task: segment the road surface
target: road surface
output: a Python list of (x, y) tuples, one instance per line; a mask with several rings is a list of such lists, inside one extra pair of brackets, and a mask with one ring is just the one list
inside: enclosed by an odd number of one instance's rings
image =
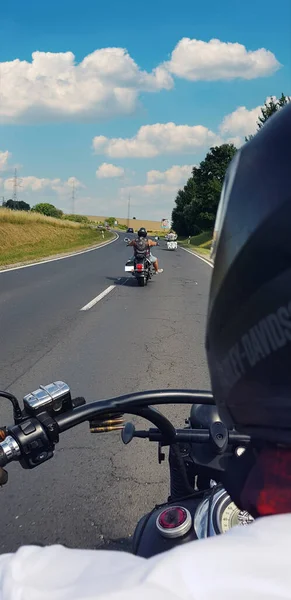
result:
[[(162, 388), (210, 388), (204, 346), (205, 323), (211, 267), (181, 249), (169, 253), (162, 244), (156, 251), (165, 273), (154, 277), (146, 288), (139, 288), (133, 278), (125, 276), (124, 265), (129, 253), (121, 236), (119, 240), (101, 249), (62, 260), (13, 271), (0, 273), (0, 389), (8, 389), (20, 397), (44, 384), (57, 380), (67, 381), (75, 395), (84, 395), (88, 401), (139, 390)], [(25, 471), (17, 464), (9, 465), (9, 484), (0, 490), (1, 498), (0, 525), (1, 529), (0, 552), (12, 551), (24, 543), (62, 543), (68, 546), (92, 548), (100, 547), (129, 548), (128, 540), (138, 519), (156, 503), (166, 500), (168, 489), (167, 463), (159, 466), (157, 462), (157, 447), (146, 440), (134, 440), (126, 447), (122, 445), (119, 433), (91, 435), (85, 424), (62, 436), (54, 458), (33, 471)], [(168, 407), (167, 413), (177, 426), (182, 426), (187, 408)], [(0, 414), (2, 425), (11, 422), (10, 404), (2, 399)], [(115, 285), (109, 294), (87, 311), (80, 310), (108, 287)]]

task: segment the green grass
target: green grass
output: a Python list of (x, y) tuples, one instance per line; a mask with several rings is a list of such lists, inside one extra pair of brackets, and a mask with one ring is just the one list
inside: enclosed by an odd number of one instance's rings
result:
[(179, 237), (178, 241), (180, 245), (186, 248), (192, 249), (198, 254), (206, 258), (210, 258), (210, 250), (212, 242), (212, 236), (211, 232), (203, 232), (196, 236), (190, 237), (190, 245), (187, 237)]
[(13, 211), (8, 211), (0, 209), (0, 265), (5, 266), (18, 263), (32, 262), (39, 259), (70, 252), (75, 250), (79, 250), (96, 245), (112, 238), (113, 234), (106, 231), (103, 238), (100, 230), (93, 229), (92, 227), (59, 219), (53, 219), (44, 216), (31, 213), (25, 213)]
[(195, 246), (201, 246), (210, 241), (211, 241), (212, 237), (212, 236), (211, 232), (206, 232), (203, 232), (195, 236), (192, 236), (190, 240), (190, 243)]
[(211, 239), (206, 242), (200, 245), (200, 248), (208, 249), (210, 250), (212, 243), (212, 239)]

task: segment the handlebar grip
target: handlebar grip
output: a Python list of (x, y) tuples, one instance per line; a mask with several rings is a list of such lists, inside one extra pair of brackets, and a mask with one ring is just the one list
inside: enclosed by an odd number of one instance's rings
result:
[(7, 465), (8, 461), (7, 457), (0, 443), (0, 467), (5, 467)]
[(20, 446), (12, 436), (8, 435), (4, 440), (4, 441), (0, 443), (0, 467), (5, 467), (9, 463), (14, 460), (20, 459), (21, 453)]

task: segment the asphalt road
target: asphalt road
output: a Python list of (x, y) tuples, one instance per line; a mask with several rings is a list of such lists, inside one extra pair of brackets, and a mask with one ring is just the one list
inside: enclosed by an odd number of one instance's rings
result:
[[(61, 379), (69, 384), (74, 395), (84, 395), (88, 401), (139, 390), (162, 388), (210, 388), (204, 346), (205, 323), (211, 267), (179, 248), (176, 252), (167, 252), (162, 242), (156, 253), (164, 270), (163, 274), (154, 277), (146, 288), (139, 288), (132, 277), (126, 278), (123, 265), (130, 254), (121, 236), (119, 240), (101, 249), (63, 260), (0, 274), (0, 389), (8, 389), (20, 398), (42, 384)], [(123, 446), (118, 433), (90, 435), (86, 424), (64, 434), (52, 460), (32, 471), (25, 471), (17, 464), (9, 465), (9, 484), (0, 490), (0, 552), (6, 552), (28, 543), (62, 543), (68, 546), (94, 548), (99, 547), (128, 548), (128, 540), (139, 517), (152, 508), (155, 503), (165, 501), (168, 490), (167, 463), (159, 466), (157, 460), (157, 447), (145, 440), (134, 440), (127, 447)], [(167, 414), (177, 426), (181, 426), (188, 410), (169, 406)], [(110, 285), (116, 286), (106, 297), (86, 312), (79, 310)], [(1, 424), (11, 422), (10, 404), (3, 399), (0, 408)]]

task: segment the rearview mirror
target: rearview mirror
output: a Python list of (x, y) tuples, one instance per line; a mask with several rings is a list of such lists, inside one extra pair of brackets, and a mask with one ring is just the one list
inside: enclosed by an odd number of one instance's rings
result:
[(124, 238), (124, 242), (127, 243), (130, 241), (129, 238)]
[(156, 241), (160, 240), (159, 239), (158, 235), (157, 237), (156, 235), (154, 239), (156, 240), (154, 241)]

